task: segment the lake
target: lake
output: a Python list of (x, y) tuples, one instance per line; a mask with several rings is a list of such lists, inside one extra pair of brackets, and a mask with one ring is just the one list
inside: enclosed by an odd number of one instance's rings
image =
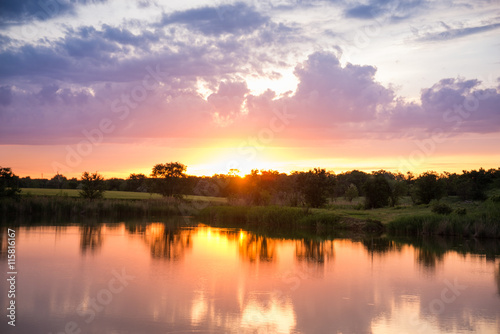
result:
[[(495, 240), (393, 239), (379, 238), (322, 240), (318, 238), (284, 239), (267, 237), (239, 229), (216, 228), (192, 222), (188, 224), (151, 222), (138, 224), (124, 223), (53, 226), (15, 227), (15, 298), (7, 297), (10, 287), (8, 263), (8, 229), (1, 227), (1, 266), (4, 277), (0, 284), (0, 301), (3, 311), (0, 332), (7, 333), (255, 333), (500, 333), (500, 244)], [(15, 327), (7, 325), (10, 300), (15, 300)]]

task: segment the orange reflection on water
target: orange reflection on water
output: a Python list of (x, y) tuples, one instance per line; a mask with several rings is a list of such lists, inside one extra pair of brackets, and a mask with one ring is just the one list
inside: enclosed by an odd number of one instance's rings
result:
[(155, 258), (178, 260), (182, 258), (187, 250), (191, 248), (191, 230), (183, 230), (176, 228), (171, 228), (162, 223), (152, 223), (146, 227), (143, 238), (146, 243), (149, 244), (152, 257)]
[(239, 240), (239, 253), (242, 258), (247, 260), (251, 262), (262, 261), (271, 262), (275, 260), (276, 254), (276, 240), (261, 236), (259, 236), (244, 231), (240, 231)]

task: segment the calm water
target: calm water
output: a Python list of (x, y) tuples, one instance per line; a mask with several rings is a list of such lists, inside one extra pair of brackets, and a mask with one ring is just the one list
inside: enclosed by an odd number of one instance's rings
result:
[[(493, 254), (460, 254), (451, 249), (445, 250), (437, 245), (422, 248), (387, 240), (372, 240), (358, 241), (346, 239), (328, 241), (272, 239), (240, 230), (211, 228), (203, 225), (180, 228), (158, 223), (139, 225), (114, 224), (110, 225), (16, 228), (16, 328), (7, 325), (8, 290), (7, 279), (0, 283), (0, 301), (3, 311), (0, 333), (311, 333), (500, 333), (500, 258), (493, 247)], [(2, 250), (0, 264), (3, 275), (7, 277), (6, 229), (2, 229)], [(476, 243), (474, 249), (482, 249)]]

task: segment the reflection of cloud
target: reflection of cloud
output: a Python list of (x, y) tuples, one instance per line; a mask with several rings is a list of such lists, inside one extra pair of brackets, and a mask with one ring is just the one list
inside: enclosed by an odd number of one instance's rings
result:
[(207, 315), (208, 307), (206, 298), (203, 293), (204, 292), (198, 292), (193, 298), (191, 310), (191, 320), (193, 324), (197, 324), (202, 322), (205, 319)]
[(262, 330), (268, 333), (293, 333), (296, 323), (293, 305), (290, 300), (281, 302), (273, 297), (266, 305), (263, 305), (254, 300), (249, 301), (242, 311), (240, 329), (244, 332), (248, 331), (261, 333)]

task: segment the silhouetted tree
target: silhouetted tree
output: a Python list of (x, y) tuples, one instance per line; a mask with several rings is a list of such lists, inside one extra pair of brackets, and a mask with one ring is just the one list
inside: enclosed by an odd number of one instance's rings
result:
[(147, 178), (144, 174), (135, 174), (133, 173), (127, 178), (126, 183), (126, 190), (128, 191), (141, 192), (147, 192), (147, 186), (146, 182)]
[(464, 170), (462, 175), (460, 175), (456, 181), (457, 187), (457, 193), (461, 199), (466, 200), (485, 200), (487, 196), (485, 192), (488, 188), (489, 184), (493, 182), (494, 177), (493, 171), (486, 172), (482, 167), (479, 171), (474, 170), (470, 171), (466, 171)]
[(307, 206), (314, 207), (320, 207), (326, 204), (329, 191), (329, 187), (333, 187), (333, 178), (330, 177), (330, 174), (325, 171), (325, 169), (315, 168), (307, 172), (303, 172), (299, 173), (297, 181), (300, 191), (304, 195), (304, 199)]
[(74, 177), (68, 180), (68, 188), (71, 189), (77, 189), (79, 183), (77, 179), (77, 178)]
[(347, 189), (344, 195), (345, 199), (349, 201), (350, 202), (352, 202), (353, 199), (358, 197), (359, 194), (357, 186), (355, 184), (351, 183)]
[(53, 178), (48, 181), (47, 185), (49, 188), (56, 189), (62, 189), (67, 187), (67, 178), (64, 176), (58, 173), (53, 177)]
[(408, 188), (406, 182), (403, 180), (398, 179), (394, 179), (388, 181), (391, 190), (390, 199), (390, 205), (393, 206), (398, 205), (399, 201), (400, 198), (408, 193)]
[(106, 190), (117, 191), (124, 191), (126, 188), (126, 181), (123, 179), (115, 178), (111, 178), (104, 181), (105, 183), (105, 188)]
[(19, 181), (19, 177), (18, 177), (12, 172), (11, 168), (2, 168), (0, 165), (0, 198), (5, 197), (17, 198), (21, 191), (18, 185)]
[(170, 162), (172, 163), (157, 164), (153, 167), (151, 175), (153, 177), (153, 181), (154, 191), (163, 195), (164, 196), (172, 196), (179, 193), (181, 185), (180, 179), (186, 177), (185, 172), (187, 168), (184, 164), (177, 162)]
[(365, 194), (365, 208), (369, 209), (372, 208), (377, 208), (384, 207), (389, 205), (389, 199), (391, 195), (391, 188), (386, 178), (381, 174), (375, 174), (368, 179), (363, 186)]
[(79, 193), (81, 197), (93, 200), (94, 199), (102, 198), (104, 194), (105, 190), (104, 189), (105, 185), (103, 176), (96, 172), (91, 174), (87, 172), (83, 172), (81, 181), (82, 185), (82, 188)]
[(419, 203), (426, 204), (430, 203), (431, 200), (436, 199), (440, 199), (445, 195), (445, 191), (443, 182), (435, 172), (426, 172), (421, 175), (415, 180), (415, 190), (416, 198)]

